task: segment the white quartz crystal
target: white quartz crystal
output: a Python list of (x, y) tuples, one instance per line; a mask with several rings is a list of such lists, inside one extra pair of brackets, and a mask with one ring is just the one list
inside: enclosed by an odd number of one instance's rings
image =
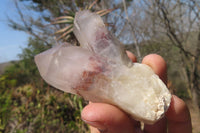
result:
[(65, 44), (57, 46), (40, 54), (35, 57), (35, 61), (41, 75), (47, 83), (63, 91), (80, 95), (86, 99), (95, 102), (105, 102), (116, 106), (128, 113), (135, 119), (148, 124), (153, 124), (161, 118), (167, 110), (170, 104), (171, 96), (166, 86), (153, 71), (150, 67), (144, 64), (132, 63), (131, 62), (124, 53), (124, 51), (118, 40), (114, 38), (111, 34), (109, 34), (101, 18), (97, 15), (88, 11), (81, 11), (76, 14), (74, 24), (74, 33), (81, 45), (81, 47), (73, 46), (69, 44)]

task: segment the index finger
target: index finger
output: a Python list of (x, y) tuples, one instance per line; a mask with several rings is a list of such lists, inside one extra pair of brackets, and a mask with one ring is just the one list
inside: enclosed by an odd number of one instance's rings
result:
[(160, 78), (166, 85), (167, 83), (167, 65), (165, 61), (160, 55), (154, 54), (150, 54), (146, 56), (145, 56), (143, 60), (142, 59), (142, 63), (150, 66), (153, 70)]

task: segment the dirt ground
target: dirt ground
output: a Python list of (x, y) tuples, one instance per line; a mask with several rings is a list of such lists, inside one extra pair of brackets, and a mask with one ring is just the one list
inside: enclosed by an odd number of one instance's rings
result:
[(187, 104), (190, 111), (192, 121), (193, 133), (200, 133), (200, 114), (197, 108), (197, 107), (194, 106), (194, 103), (193, 105), (191, 101), (186, 101)]

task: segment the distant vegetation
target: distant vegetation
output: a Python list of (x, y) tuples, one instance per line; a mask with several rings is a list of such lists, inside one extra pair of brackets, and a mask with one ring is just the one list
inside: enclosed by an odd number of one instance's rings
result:
[(9, 66), (10, 64), (11, 66), (11, 62), (3, 62), (5, 63), (0, 63), (0, 75), (4, 73), (3, 72), (5, 71), (5, 68)]
[(39, 74), (33, 59), (35, 55), (47, 49), (43, 43), (37, 39), (35, 40), (30, 39), (29, 42), (28, 47), (24, 49), (22, 54), (20, 56), (20, 61), (8, 64), (10, 65), (6, 67), (3, 74), (1, 75), (0, 80), (0, 132), (10, 132), (25, 133), (29, 132), (33, 133), (62, 132), (86, 132), (89, 128), (81, 121), (80, 114), (83, 107), (86, 103), (82, 98), (68, 94), (62, 92), (46, 84), (41, 78)]

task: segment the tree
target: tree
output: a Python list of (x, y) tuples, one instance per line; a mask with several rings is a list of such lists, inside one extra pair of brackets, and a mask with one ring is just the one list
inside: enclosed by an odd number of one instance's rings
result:
[[(98, 4), (99, 0), (94, 0), (96, 1), (90, 0), (73, 1), (65, 0), (59, 0), (61, 1), (53, 0), (21, 0), (21, 2), (19, 2), (15, 0), (15, 4), (16, 10), (19, 16), (19, 20), (9, 18), (9, 25), (15, 29), (15, 30), (19, 30), (24, 31), (29, 34), (33, 37), (38, 39), (42, 41), (47, 45), (51, 46), (52, 44), (56, 44), (60, 42), (66, 41), (66, 37), (69, 43), (71, 39), (73, 43), (74, 41), (75, 40), (73, 34), (70, 34), (70, 38), (67, 37), (67, 34), (63, 36), (62, 40), (58, 40), (57, 41), (58, 37), (55, 33), (61, 29), (65, 30), (62, 32), (66, 32), (69, 28), (70, 32), (67, 33), (72, 33), (72, 27), (67, 28), (65, 27), (70, 26), (71, 23), (73, 23), (73, 18), (75, 14), (75, 12), (84, 8), (90, 9), (94, 11), (95, 11), (97, 7), (93, 6)], [(72, 19), (69, 19), (70, 16)], [(31, 14), (33, 15), (28, 15)]]
[(188, 89), (191, 93), (191, 96), (194, 102), (194, 103), (199, 104), (198, 98), (199, 100), (198, 94), (200, 94), (200, 88), (199, 83), (200, 77), (199, 72), (200, 72), (199, 68), (200, 54), (199, 52), (200, 48), (199, 38), (200, 34), (200, 21), (198, 12), (200, 11), (199, 4), (200, 6), (200, 1), (181, 0), (167, 1), (161, 0), (157, 0), (155, 1), (146, 1), (148, 7), (147, 12), (152, 16), (158, 16), (153, 20), (157, 26), (158, 31), (155, 33), (160, 34), (158, 33), (163, 34), (167, 36), (171, 42), (170, 44), (175, 47), (178, 48), (182, 65), (184, 69), (184, 74), (186, 78), (188, 85)]

